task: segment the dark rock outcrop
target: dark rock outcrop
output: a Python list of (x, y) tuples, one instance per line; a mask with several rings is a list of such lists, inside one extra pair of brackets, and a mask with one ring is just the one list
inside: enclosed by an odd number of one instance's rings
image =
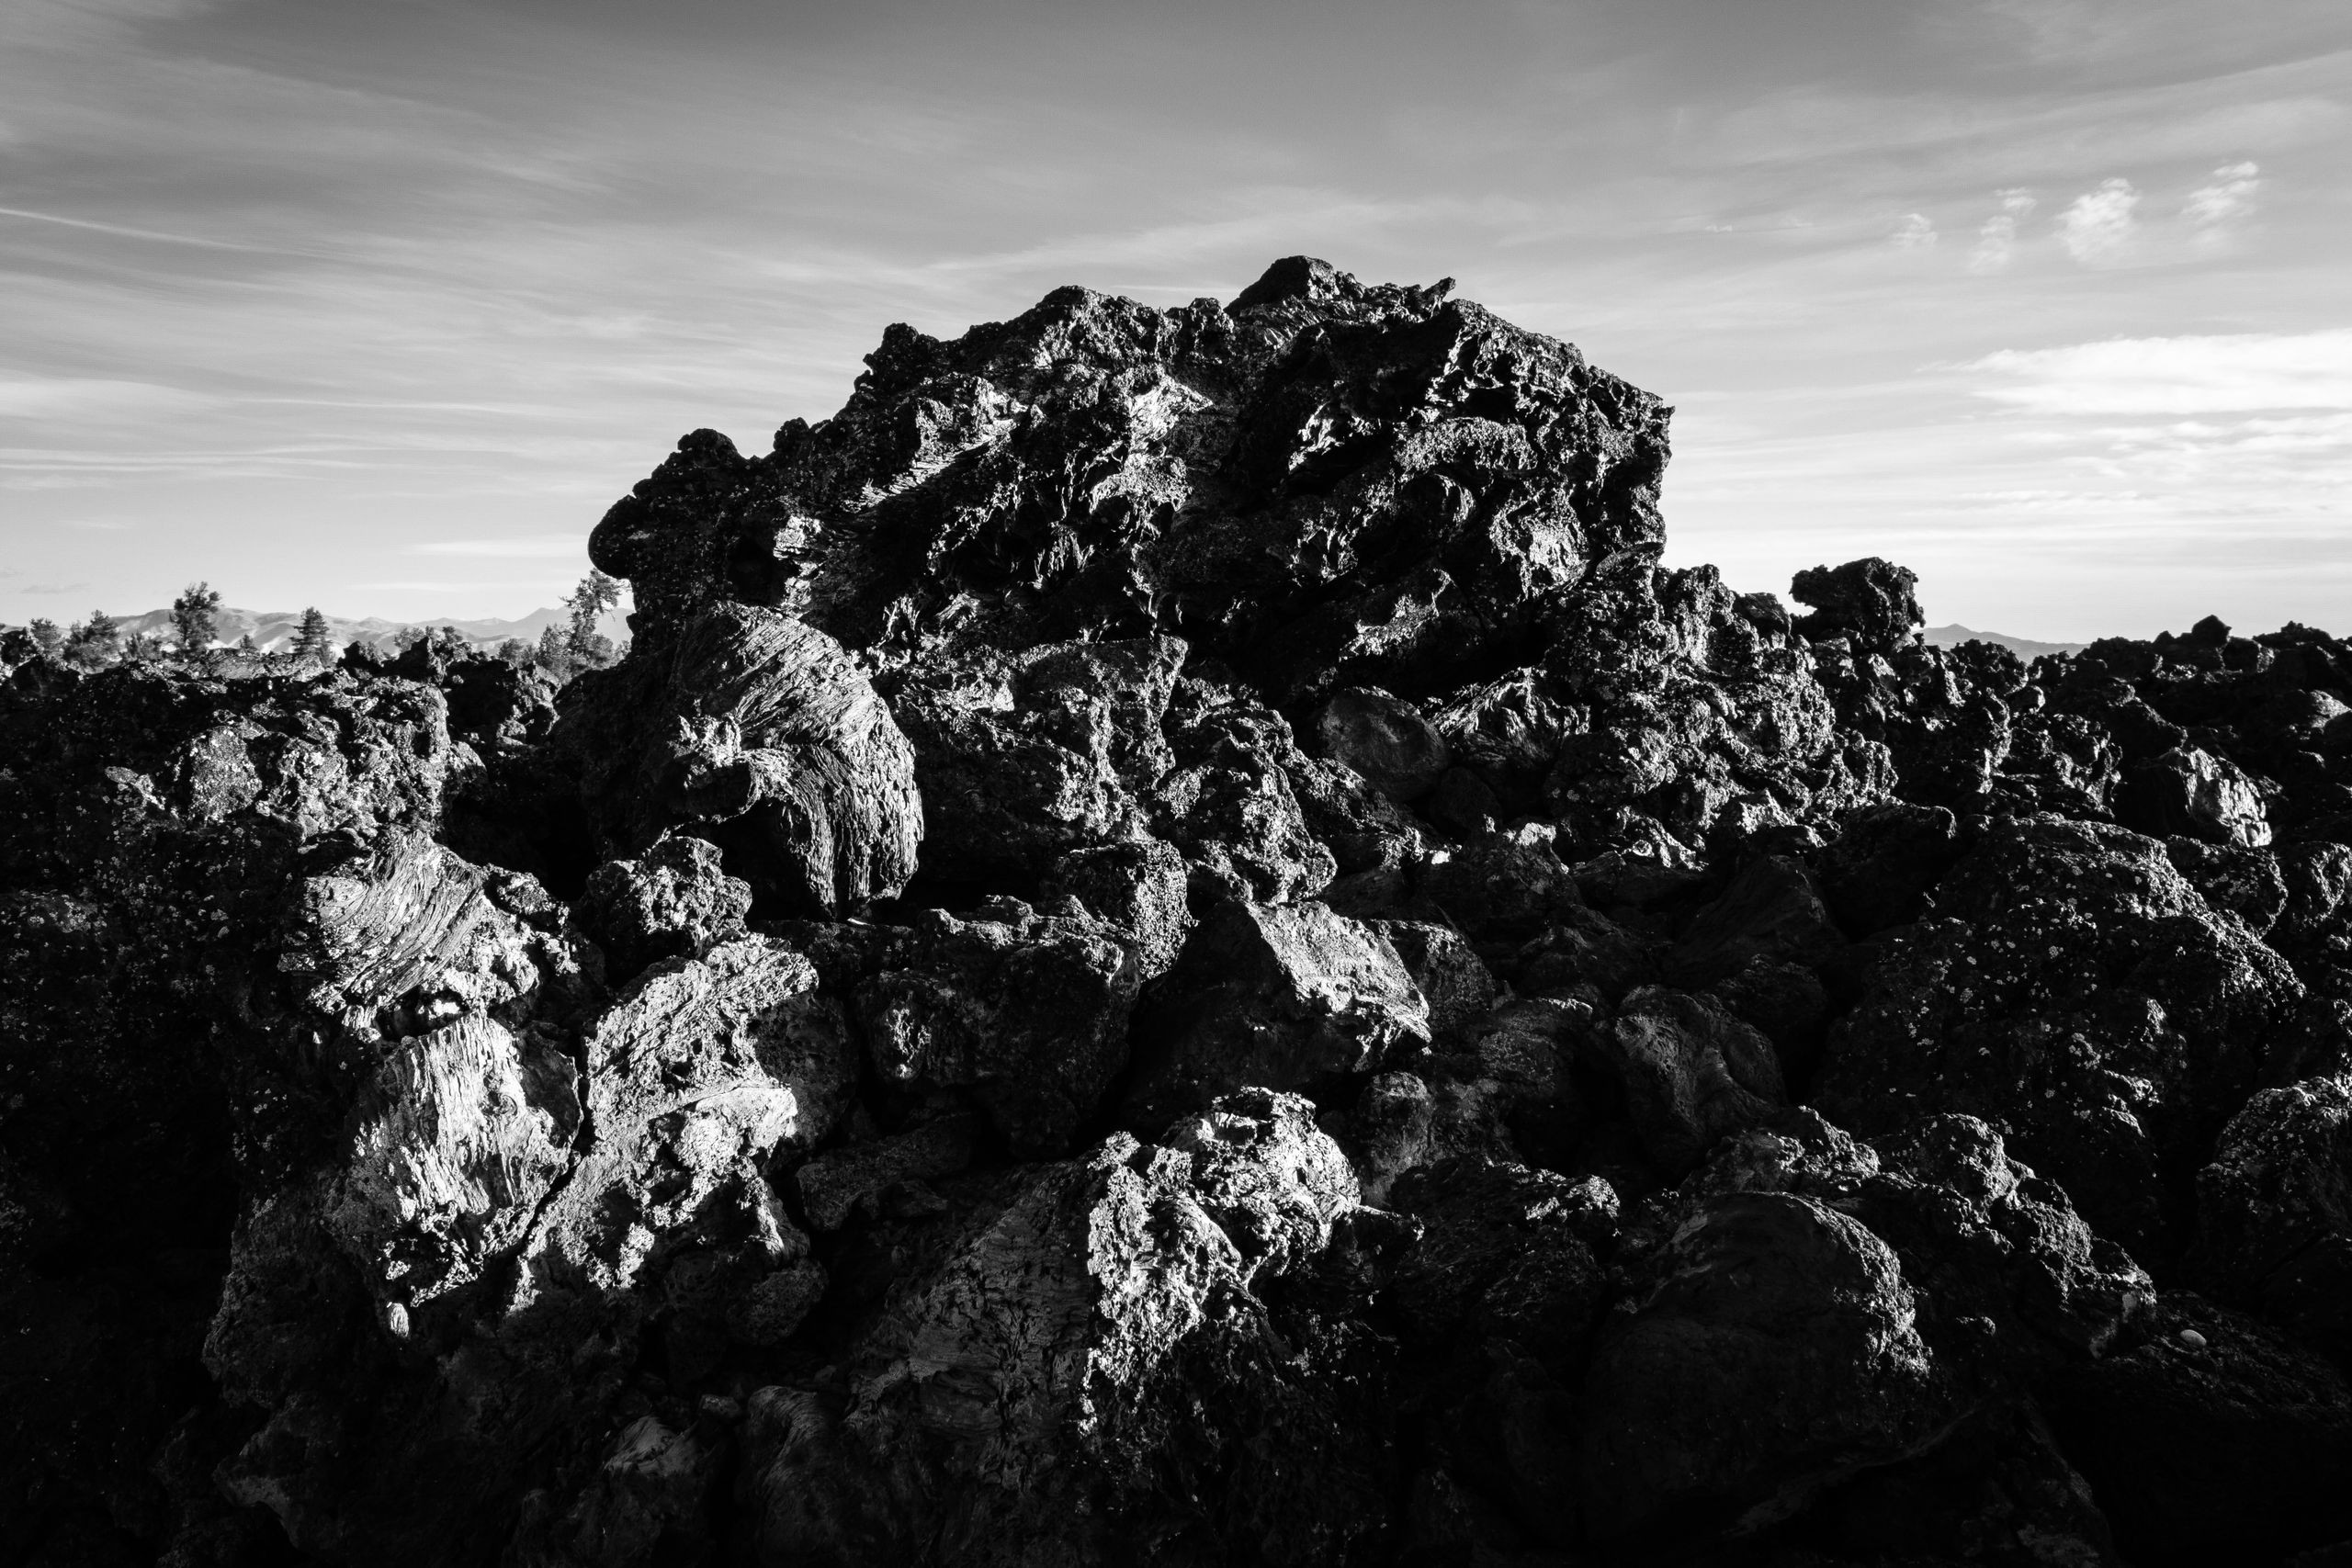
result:
[(1025, 315), (946, 343), (893, 326), (843, 411), (821, 424), (786, 423), (769, 455), (745, 458), (715, 433), (699, 432), (597, 526), (591, 558), (636, 587), (641, 635), (724, 599), (784, 606), (853, 648), (910, 652), (951, 641), (1017, 651), (1057, 640), (1177, 635), (1288, 697), (1352, 681), (1400, 689), (1495, 658), (1532, 635), (1542, 601), (1600, 568), (1654, 558), (1662, 538), (1655, 495), (1666, 456), (1665, 411), (1656, 399), (1589, 367), (1577, 352), (1431, 290), (1370, 286), (1305, 259), (1280, 264), (1227, 308), (1209, 300), (1162, 312), (1075, 288), (1056, 292)]

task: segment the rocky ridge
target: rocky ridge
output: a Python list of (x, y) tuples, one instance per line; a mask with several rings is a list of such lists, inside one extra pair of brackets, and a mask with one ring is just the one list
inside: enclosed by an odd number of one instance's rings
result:
[(1076, 288), (949, 343), (893, 326), (841, 413), (750, 457), (700, 431), (605, 517), (591, 555), (635, 592), (628, 658), (565, 686), (447, 648), (302, 674), (18, 664), (0, 685), (0, 1562), (12, 1564), (1431, 1563), (2077, 1564), (2336, 1561), (2352, 1531), (2352, 646), (2300, 626), (2249, 638), (2219, 625), (2039, 658), (1923, 642), (1911, 574), (1877, 558), (1800, 573), (1786, 604), (1658, 564), (1668, 409), (1555, 343), (1433, 288), (1377, 287), (1292, 257), (1236, 299), (1161, 311)]

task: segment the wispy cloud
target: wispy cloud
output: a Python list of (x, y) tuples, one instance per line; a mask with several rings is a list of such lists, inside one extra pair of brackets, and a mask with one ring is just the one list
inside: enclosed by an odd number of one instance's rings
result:
[(30, 583), (17, 591), (25, 594), (44, 595), (59, 595), (85, 591), (91, 585), (85, 581), (60, 583), (51, 582)]
[(0, 378), (0, 418), (49, 421), (145, 415), (201, 406), (213, 400), (204, 395), (149, 382), (94, 378), (62, 377), (40, 378)]
[(267, 248), (196, 236), (81, 219), (8, 207), (0, 207), (0, 219), (36, 222), (113, 236), (196, 248), (256, 254), (278, 254)]
[(1939, 237), (1932, 221), (1924, 214), (1914, 212), (1905, 216), (1890, 236), (1890, 242), (1898, 249), (1915, 250), (1934, 246)]
[(2022, 187), (2000, 190), (1995, 193), (2000, 209), (1982, 225), (1969, 260), (1970, 270), (1982, 274), (2002, 271), (2009, 266), (2015, 256), (2019, 223), (2036, 209), (2036, 199), (2030, 191)]
[(2137, 225), (2134, 214), (2141, 198), (2139, 191), (2127, 179), (2111, 176), (2095, 190), (2079, 195), (2059, 217), (2059, 234), (2064, 247), (2076, 262), (2091, 265), (2108, 265), (2122, 258), (2132, 239)]
[(1973, 395), (1999, 403), (2051, 414), (2137, 414), (2188, 415), (2294, 410), (2352, 409), (2352, 328), (2294, 334), (2241, 334), (2122, 339), (2037, 350), (2002, 350), (1955, 367), (1977, 378)]
[(481, 538), (425, 542), (409, 546), (409, 554), (425, 556), (505, 558), (585, 558), (586, 543), (584, 536), (568, 535), (504, 538)]
[(2255, 211), (2255, 197), (2260, 186), (2259, 166), (2248, 160), (2215, 169), (2214, 183), (2194, 190), (2183, 209), (2183, 215), (2200, 231), (2213, 231), (2244, 219)]

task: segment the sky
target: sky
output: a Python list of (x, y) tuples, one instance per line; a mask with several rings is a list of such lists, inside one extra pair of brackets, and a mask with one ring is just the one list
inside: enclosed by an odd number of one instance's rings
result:
[(1736, 588), (1783, 592), (1798, 569), (1879, 554), (1917, 570), (1928, 618), (2052, 640), (2182, 629), (2210, 612), (2250, 631), (2297, 620), (2352, 635), (2352, 16), (2343, 0), (0, 0), (0, 621), (145, 611), (203, 578), (235, 605), (413, 618), (525, 615), (582, 576), (587, 530), (688, 429), (711, 426), (760, 451), (780, 422), (832, 412), (889, 321), (950, 336), (1074, 282), (1162, 306), (1235, 294), (1279, 255), (1314, 254), (1374, 282), (1458, 278), (1459, 291), (1664, 397), (1678, 409), (1664, 496), (1670, 564), (1716, 563)]

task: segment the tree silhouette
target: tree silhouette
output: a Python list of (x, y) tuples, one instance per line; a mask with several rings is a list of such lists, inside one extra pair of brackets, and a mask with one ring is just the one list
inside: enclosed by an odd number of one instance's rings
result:
[(64, 633), (54, 621), (42, 617), (34, 617), (28, 627), (29, 635), (43, 654), (55, 657), (64, 644)]
[(615, 656), (612, 641), (595, 629), (603, 613), (619, 602), (620, 583), (594, 568), (565, 601), (571, 613), (564, 645), (571, 671), (604, 667), (613, 662)]
[(217, 617), (221, 603), (220, 594), (203, 581), (188, 585), (171, 605), (171, 616), (175, 630), (180, 654), (185, 659), (208, 660), (217, 630)]
[(117, 620), (103, 611), (94, 611), (86, 620), (73, 626), (66, 636), (63, 651), (66, 660), (89, 669), (97, 669), (114, 661), (121, 653), (121, 635)]
[(293, 645), (292, 651), (296, 657), (323, 665), (331, 660), (333, 653), (328, 620), (320, 610), (313, 606), (304, 610)]
[(536, 656), (537, 663), (560, 682), (569, 680), (573, 667), (568, 646), (569, 638), (565, 627), (552, 623), (544, 628), (539, 640)]

